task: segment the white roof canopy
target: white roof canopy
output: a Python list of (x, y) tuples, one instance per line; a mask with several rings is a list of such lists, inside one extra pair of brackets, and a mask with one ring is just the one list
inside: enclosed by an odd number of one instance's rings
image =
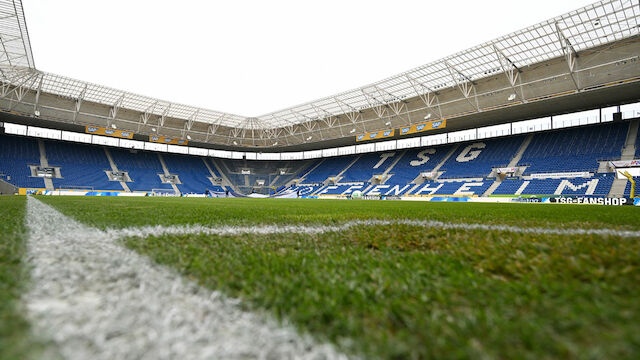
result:
[(243, 129), (274, 129), (393, 103), (412, 97), (436, 92), (440, 89), (458, 86), (511, 69), (519, 69), (526, 66), (634, 36), (640, 33), (640, 9), (639, 0), (603, 0), (563, 15), (551, 19), (377, 82), (355, 89), (296, 106), (255, 117), (250, 117), (232, 114), (170, 102), (44, 72), (35, 69), (21, 1), (17, 0), (0, 0), (0, 69), (3, 82), (73, 99), (79, 99), (125, 109), (130, 109), (158, 116), (167, 116), (197, 122), (220, 125)]

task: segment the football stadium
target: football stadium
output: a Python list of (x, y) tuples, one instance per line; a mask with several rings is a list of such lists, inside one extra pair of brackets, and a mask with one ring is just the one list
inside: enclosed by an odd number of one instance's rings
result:
[(173, 102), (39, 70), (34, 60), (22, 1), (0, 0), (0, 321), (0, 359), (640, 359), (640, 97), (640, 2), (636, 0), (602, 0), (510, 33), (368, 85), (253, 118)]

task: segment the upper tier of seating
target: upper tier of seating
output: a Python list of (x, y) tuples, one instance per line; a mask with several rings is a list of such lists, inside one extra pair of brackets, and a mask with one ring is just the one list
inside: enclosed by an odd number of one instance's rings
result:
[(598, 160), (610, 160), (620, 158), (630, 123), (612, 123), (600, 124), (596, 126), (581, 127), (540, 133), (534, 135), (533, 139), (527, 148), (519, 162), (520, 165), (528, 165), (527, 174), (537, 173), (588, 171), (593, 172), (598, 170)]

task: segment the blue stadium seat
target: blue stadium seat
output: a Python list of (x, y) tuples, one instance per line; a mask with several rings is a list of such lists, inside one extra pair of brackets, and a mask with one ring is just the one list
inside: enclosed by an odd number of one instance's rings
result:
[(515, 136), (500, 139), (478, 140), (473, 142), (461, 144), (456, 151), (443, 165), (439, 170), (445, 172), (439, 178), (479, 178), (488, 176), (494, 167), (506, 167), (514, 156), (525, 138), (522, 136)]
[(374, 174), (382, 174), (402, 152), (398, 152), (392, 151), (390, 152), (385, 152), (365, 154), (361, 155), (359, 159), (343, 174), (343, 178), (339, 181), (343, 183), (352, 182), (358, 182), (369, 181)]
[(326, 158), (324, 160), (321, 164), (307, 175), (305, 179), (304, 178), (305, 183), (321, 183), (325, 181), (328, 177), (337, 175), (343, 170), (356, 158), (356, 155), (352, 155), (348, 156), (345, 156)]
[(519, 164), (529, 166), (526, 170), (526, 174), (540, 173), (585, 171), (594, 172), (598, 170), (598, 160), (610, 160), (620, 158), (628, 128), (628, 123), (610, 123), (594, 126), (574, 128), (535, 134), (531, 142), (520, 160)]
[[(593, 195), (606, 196), (610, 192), (615, 176), (612, 172), (605, 174), (597, 174), (589, 178), (571, 178), (549, 179), (537, 179), (527, 180), (510, 178), (503, 181), (493, 193), (495, 195), (514, 195), (526, 181), (527, 184), (519, 195), (553, 195), (561, 184), (563, 184), (561, 195)], [(591, 189), (590, 185), (595, 187), (592, 193), (586, 194)]]
[(412, 149), (408, 149), (396, 164), (390, 172), (391, 178), (385, 183), (390, 184), (408, 184), (421, 174), (421, 172), (429, 172), (433, 170), (451, 150), (452, 146), (442, 146)]
[(162, 155), (168, 170), (172, 174), (177, 174), (182, 184), (177, 185), (178, 189), (183, 193), (204, 193), (207, 189), (213, 191), (214, 186), (209, 179), (211, 175), (201, 157), (195, 156), (172, 154), (164, 154)]
[(154, 189), (159, 189), (172, 190), (171, 184), (162, 183), (158, 174), (162, 174), (163, 170), (157, 153), (142, 151), (133, 151), (121, 149), (110, 149), (112, 157), (117, 166), (120, 171), (127, 171), (133, 182), (127, 183), (131, 191), (150, 191)]
[[(636, 183), (635, 192), (635, 196), (638, 197), (640, 196), (640, 177), (633, 177), (633, 178)], [(624, 193), (625, 196), (630, 196), (631, 188), (631, 182), (627, 180)]]
[(61, 178), (53, 178), (53, 184), (56, 189), (110, 190), (122, 191), (124, 190), (118, 181), (109, 181), (106, 171), (112, 170), (103, 148), (98, 146), (78, 144), (59, 141), (52, 141), (46, 140), (45, 147), (48, 161), (50, 166), (60, 166)]
[(31, 173), (28, 165), (40, 165), (40, 155), (37, 141), (33, 138), (21, 137), (6, 135), (0, 135), (0, 174), (2, 179), (18, 187), (33, 188), (45, 188), (44, 179), (37, 177), (31, 177)]

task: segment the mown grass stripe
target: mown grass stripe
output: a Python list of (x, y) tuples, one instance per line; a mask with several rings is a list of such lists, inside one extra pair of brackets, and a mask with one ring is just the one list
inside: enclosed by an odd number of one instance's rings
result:
[(116, 238), (157, 236), (166, 235), (207, 234), (225, 236), (247, 234), (260, 235), (294, 233), (319, 234), (323, 233), (344, 231), (354, 227), (363, 226), (377, 226), (404, 225), (428, 228), (444, 229), (497, 231), (526, 234), (563, 235), (585, 235), (614, 236), (628, 238), (640, 237), (640, 231), (609, 229), (570, 229), (514, 226), (447, 222), (427, 220), (380, 220), (372, 219), (352, 221), (337, 225), (267, 225), (245, 226), (229, 226), (209, 227), (201, 225), (187, 225), (165, 226), (160, 225), (106, 230), (109, 235)]

